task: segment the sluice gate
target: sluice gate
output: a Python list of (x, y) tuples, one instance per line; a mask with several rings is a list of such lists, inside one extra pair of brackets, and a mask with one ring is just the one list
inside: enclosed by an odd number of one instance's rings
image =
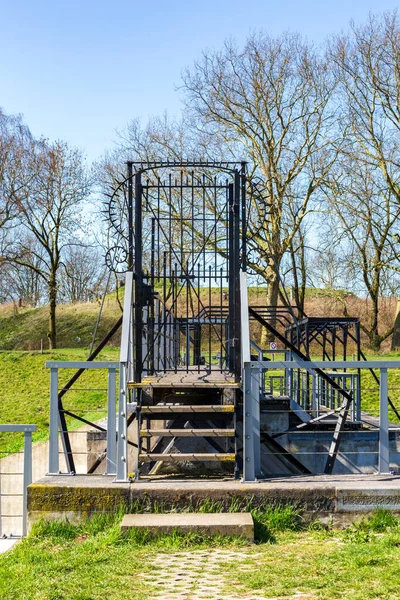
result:
[[(361, 408), (362, 369), (359, 319), (307, 317), (291, 306), (259, 306), (248, 302), (248, 288), (256, 279), (248, 263), (248, 225), (257, 209), (257, 187), (252, 185), (244, 162), (128, 162), (126, 177), (114, 187), (107, 211), (116, 233), (116, 246), (109, 251), (107, 260), (111, 269), (125, 273), (123, 317), (114, 330), (121, 326), (121, 351), (119, 363), (106, 363), (109, 371), (119, 370), (118, 401), (115, 407), (115, 387), (109, 390), (107, 424), (93, 424), (105, 449), (87, 470), (114, 475), (117, 482), (184, 474), (197, 477), (229, 475), (249, 481), (271, 475), (330, 473), (338, 470), (373, 472), (380, 458), (389, 470), (390, 453), (397, 452), (397, 434), (392, 430), (389, 453), (389, 420), (384, 424), (387, 439), (379, 433), (382, 423), (372, 421)], [(58, 432), (68, 473), (77, 472), (66, 420), (72, 413), (65, 408), (64, 396), (70, 384), (59, 391), (55, 382), (52, 389), (50, 473), (58, 473)], [(271, 341), (268, 349), (260, 347), (260, 330), (266, 330)], [(314, 363), (310, 357), (314, 347), (322, 348), (322, 362)], [(368, 448), (360, 461), (357, 456), (359, 447)], [(53, 374), (62, 364), (50, 363)], [(350, 345), (355, 363), (348, 362)], [(91, 366), (89, 361), (79, 366), (83, 370)]]

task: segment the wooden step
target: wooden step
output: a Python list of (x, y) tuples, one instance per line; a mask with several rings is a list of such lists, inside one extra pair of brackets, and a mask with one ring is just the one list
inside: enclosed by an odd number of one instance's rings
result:
[(235, 453), (164, 453), (166, 454), (158, 453), (139, 454), (139, 461), (144, 462), (196, 462), (219, 461), (223, 462), (228, 461), (235, 461)]
[(140, 410), (142, 414), (152, 414), (154, 413), (159, 414), (182, 413), (234, 413), (234, 405), (154, 405), (152, 406), (142, 406)]
[(216, 388), (220, 389), (231, 388), (235, 389), (241, 387), (241, 382), (213, 381), (204, 381), (200, 379), (197, 381), (178, 381), (174, 382), (156, 381), (143, 381), (138, 383), (132, 382), (128, 382), (128, 389), (149, 388), (164, 388), (179, 389), (202, 388)]
[(185, 428), (183, 429), (145, 429), (140, 431), (140, 436), (146, 438), (158, 436), (161, 437), (235, 437), (235, 429), (218, 429), (214, 428), (202, 429), (195, 429)]

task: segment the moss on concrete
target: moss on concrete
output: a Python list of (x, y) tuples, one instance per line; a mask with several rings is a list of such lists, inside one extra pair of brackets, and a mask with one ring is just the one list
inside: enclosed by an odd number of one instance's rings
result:
[(66, 486), (46, 484), (34, 484), (29, 487), (28, 494), (28, 511), (48, 512), (59, 511), (72, 511), (92, 513), (93, 512), (109, 512), (114, 511), (123, 506), (125, 507), (129, 506), (130, 498), (129, 486), (122, 487), (118, 486), (112, 487)]

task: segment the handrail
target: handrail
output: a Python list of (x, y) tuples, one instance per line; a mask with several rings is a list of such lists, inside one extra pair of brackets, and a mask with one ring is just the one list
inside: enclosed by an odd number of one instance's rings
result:
[(120, 356), (120, 363), (127, 363), (129, 358), (129, 347), (131, 340), (131, 325), (132, 319), (131, 319), (133, 291), (133, 271), (127, 271), (125, 279), (123, 316), (121, 337)]
[[(22, 507), (22, 536), (27, 536), (27, 488), (32, 482), (32, 433), (36, 432), (37, 428), (36, 424), (0, 424), (0, 433), (17, 432), (24, 433), (23, 467), (23, 487), (22, 496), (23, 500)], [(1, 488), (0, 491), (0, 537), (3, 535), (1, 517)]]
[(240, 293), (241, 315), (241, 358), (242, 370), (245, 362), (251, 360), (250, 345), (251, 341), (250, 340), (249, 317), (248, 293), (247, 284), (247, 276), (246, 272), (242, 271), (240, 273)]
[[(243, 437), (246, 442), (244, 446), (244, 463), (243, 478), (245, 482), (255, 481), (259, 471), (258, 467), (260, 448), (256, 441), (260, 434), (260, 421), (257, 414), (257, 404), (259, 404), (257, 382), (263, 370), (291, 369), (295, 368), (318, 369), (321, 374), (321, 369), (328, 368), (367, 369), (374, 368), (380, 370), (379, 400), (379, 474), (386, 474), (390, 472), (389, 437), (388, 369), (400, 369), (400, 361), (381, 360), (363, 361), (304, 361), (296, 359), (291, 361), (268, 362), (264, 361), (251, 361), (244, 364), (244, 426)], [(334, 447), (332, 465), (339, 450), (339, 446), (342, 429), (339, 432), (334, 431), (332, 443)], [(329, 454), (333, 453), (331, 448)]]

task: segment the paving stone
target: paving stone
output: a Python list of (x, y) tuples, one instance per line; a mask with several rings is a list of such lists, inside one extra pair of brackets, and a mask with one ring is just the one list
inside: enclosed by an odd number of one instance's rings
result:
[[(164, 554), (157, 555), (153, 562), (159, 572), (142, 574), (146, 579), (158, 588), (153, 595), (156, 600), (280, 600), (277, 598), (267, 598), (260, 593), (232, 592), (223, 592), (229, 582), (224, 575), (224, 567), (234, 562), (240, 570), (248, 570), (254, 567), (246, 562), (250, 557), (255, 558), (261, 555), (258, 553), (213, 549), (209, 551), (200, 550), (187, 552), (178, 552), (172, 555)], [(313, 597), (299, 592), (290, 599), (286, 598), (285, 600), (300, 600)]]

